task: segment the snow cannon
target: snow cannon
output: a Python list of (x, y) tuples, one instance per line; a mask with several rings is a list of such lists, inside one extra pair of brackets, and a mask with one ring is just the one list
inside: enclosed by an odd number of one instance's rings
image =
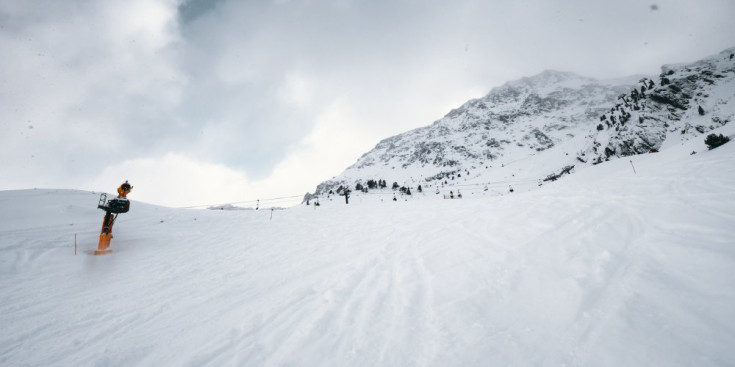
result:
[(105, 211), (105, 215), (103, 221), (99, 240), (98, 249), (94, 251), (94, 255), (104, 255), (109, 253), (113, 250), (109, 249), (111, 239), (113, 238), (112, 231), (113, 226), (118, 214), (122, 213), (126, 213), (129, 211), (130, 203), (126, 197), (133, 187), (126, 181), (117, 188), (118, 196), (115, 198), (108, 200), (106, 193), (102, 193), (97, 207)]

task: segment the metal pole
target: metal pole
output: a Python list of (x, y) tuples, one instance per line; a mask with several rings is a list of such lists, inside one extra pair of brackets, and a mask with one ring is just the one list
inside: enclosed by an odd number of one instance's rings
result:
[(638, 174), (637, 173), (633, 164), (632, 160), (630, 160), (630, 163), (633, 169), (634, 173), (634, 174)]

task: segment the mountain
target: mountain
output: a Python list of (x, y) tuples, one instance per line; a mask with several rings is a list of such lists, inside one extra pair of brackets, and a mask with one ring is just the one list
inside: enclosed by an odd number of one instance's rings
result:
[(403, 133), (383, 140), (340, 175), (319, 185), (314, 195), (322, 195), (340, 186), (350, 187), (359, 182), (363, 183), (370, 179), (384, 179), (393, 182), (424, 184), (444, 180), (469, 171), (498, 169), (515, 160), (552, 149), (578, 136), (583, 136), (588, 133), (590, 124), (609, 109), (619, 95), (631, 89), (631, 85), (612, 85), (566, 72), (545, 71), (535, 76), (524, 78), (493, 89), (484, 97), (468, 101), (431, 125)]
[(599, 123), (594, 132), (588, 136), (591, 143), (579, 152), (580, 161), (603, 162), (611, 158), (646, 153), (659, 150), (663, 147), (699, 136), (726, 124), (735, 117), (735, 48), (730, 48), (716, 55), (690, 64), (670, 65), (663, 66), (661, 74), (656, 78), (642, 78), (637, 85), (626, 93), (620, 95), (617, 102), (605, 113), (599, 116)]
[(734, 96), (735, 84), (735, 47), (691, 64), (665, 65), (659, 78), (644, 77), (632, 85), (601, 81), (567, 72), (547, 71), (494, 88), (485, 97), (470, 100), (431, 125), (406, 132), (383, 140), (338, 176), (318, 185), (313, 194), (307, 194), (305, 199), (341, 192), (342, 188), (367, 188), (367, 182), (385, 180), (407, 188), (427, 187), (446, 188), (487, 189), (489, 185), (522, 184), (531, 189), (546, 180), (554, 180), (563, 174), (574, 172), (576, 167), (599, 163), (618, 157), (658, 151), (667, 144), (674, 144), (703, 134), (727, 123), (735, 116)]

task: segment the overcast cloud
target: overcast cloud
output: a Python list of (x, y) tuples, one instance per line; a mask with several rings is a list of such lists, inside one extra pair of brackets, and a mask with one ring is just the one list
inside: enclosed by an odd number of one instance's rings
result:
[(106, 1), (0, 0), (0, 165), (0, 190), (41, 187), (86, 189), (111, 192), (125, 178), (135, 185), (131, 198), (175, 207), (303, 194), (318, 183), (337, 174), (383, 138), (433, 122), (468, 99), (477, 98), (505, 82), (552, 68), (599, 78), (615, 78), (638, 74), (657, 74), (661, 64), (693, 61), (735, 45), (735, 2), (730, 0), (600, 1), (579, 0), (539, 1), (360, 1), (298, 0), (248, 1), (112, 0)]

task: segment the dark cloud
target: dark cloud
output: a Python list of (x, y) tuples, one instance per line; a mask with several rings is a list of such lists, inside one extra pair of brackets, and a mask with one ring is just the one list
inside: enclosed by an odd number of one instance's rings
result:
[(180, 21), (185, 25), (210, 12), (226, 0), (185, 0), (177, 8)]

